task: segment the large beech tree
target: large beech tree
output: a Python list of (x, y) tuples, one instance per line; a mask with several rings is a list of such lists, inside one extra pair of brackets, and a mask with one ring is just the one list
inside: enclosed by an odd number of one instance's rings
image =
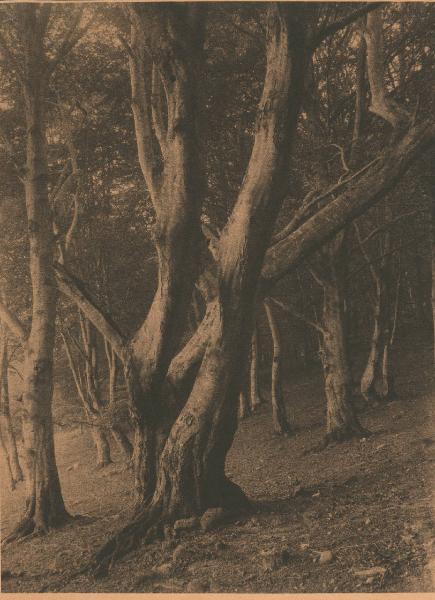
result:
[[(237, 423), (237, 401), (240, 388), (240, 364), (245, 364), (253, 327), (255, 309), (273, 285), (391, 190), (418, 156), (434, 142), (435, 128), (431, 122), (414, 124), (366, 166), (314, 198), (296, 214), (274, 244), (268, 246), (277, 214), (288, 187), (288, 164), (304, 87), (304, 74), (311, 53), (324, 36), (351, 22), (350, 16), (322, 31), (312, 32), (316, 7), (295, 4), (271, 4), (268, 8), (267, 61), (263, 92), (258, 110), (252, 152), (235, 206), (220, 238), (209, 244), (216, 261), (216, 282), (202, 321), (191, 338), (178, 353), (180, 319), (186, 314), (198, 265), (200, 239), (198, 163), (196, 127), (189, 129), (194, 119), (191, 93), (195, 83), (189, 77), (199, 65), (190, 63), (192, 46), (198, 51), (198, 16), (185, 6), (137, 7), (129, 10), (132, 27), (131, 43), (125, 42), (130, 62), (134, 112), (140, 160), (152, 200), (156, 203), (157, 243), (159, 250), (159, 284), (152, 308), (139, 332), (130, 341), (98, 307), (80, 282), (60, 265), (56, 269), (59, 288), (71, 298), (114, 348), (124, 365), (136, 416), (136, 477), (141, 505), (136, 519), (103, 547), (96, 558), (96, 572), (103, 573), (115, 559), (133, 547), (140, 540), (178, 518), (201, 513), (211, 506), (239, 507), (247, 502), (241, 490), (224, 476), (225, 457), (232, 442)], [(157, 91), (150, 95), (144, 82), (163, 83), (165, 97)], [(184, 109), (177, 127), (170, 123), (177, 107)], [(159, 205), (170, 185), (171, 202)], [(173, 20), (175, 14), (184, 27), (183, 36)], [(350, 15), (355, 18), (368, 10), (366, 5)], [(171, 185), (190, 181), (189, 187)], [(181, 269), (171, 275), (174, 263)], [(145, 71), (152, 76), (140, 79)], [(185, 232), (179, 239), (173, 233)], [(170, 295), (174, 288), (179, 296)], [(176, 277), (181, 271), (183, 280)]]

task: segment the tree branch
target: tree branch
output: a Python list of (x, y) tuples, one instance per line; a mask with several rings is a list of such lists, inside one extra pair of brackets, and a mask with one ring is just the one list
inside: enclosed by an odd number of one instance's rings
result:
[(346, 16), (338, 20), (333, 23), (323, 27), (315, 34), (310, 46), (314, 49), (318, 47), (326, 38), (336, 33), (340, 30), (367, 14), (385, 5), (385, 2), (375, 2), (366, 4), (350, 13)]
[(18, 318), (17, 316), (12, 313), (6, 305), (3, 294), (0, 294), (0, 319), (19, 340), (24, 344), (27, 342), (28, 335), (24, 326)]
[(306, 323), (306, 324), (320, 332), (323, 335), (325, 331), (319, 324), (311, 320), (304, 315), (296, 311), (291, 307), (285, 304), (273, 297), (269, 295), (268, 299), (278, 306), (282, 310), (293, 317)]
[(100, 332), (102, 336), (108, 339), (115, 351), (124, 363), (127, 356), (127, 347), (125, 338), (117, 326), (97, 305), (90, 295), (85, 289), (83, 283), (70, 273), (59, 263), (55, 263), (54, 268), (56, 276), (56, 280), (60, 291), (72, 300), (95, 327)]
[(401, 141), (386, 149), (378, 158), (375, 165), (360, 179), (335, 199), (313, 215), (292, 234), (268, 250), (262, 271), (263, 285), (267, 286), (277, 281), (296, 265), (334, 236), (349, 223), (366, 211), (370, 206), (374, 205), (394, 187), (414, 161), (425, 151), (435, 143), (435, 124), (430, 121), (426, 121), (408, 130)]

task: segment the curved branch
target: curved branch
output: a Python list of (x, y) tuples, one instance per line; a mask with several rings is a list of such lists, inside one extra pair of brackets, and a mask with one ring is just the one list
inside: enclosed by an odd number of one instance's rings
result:
[(291, 316), (306, 323), (306, 324), (320, 332), (322, 335), (325, 334), (325, 330), (317, 323), (311, 320), (304, 315), (296, 311), (291, 307), (285, 304), (271, 296), (266, 299), (271, 301), (285, 312)]
[(394, 187), (414, 161), (425, 151), (435, 143), (435, 124), (430, 121), (426, 121), (409, 130), (399, 143), (386, 150), (367, 173), (340, 195), (311, 217), (289, 236), (268, 250), (262, 272), (263, 285), (270, 286), (285, 275), (296, 265), (334, 236), (349, 223), (362, 214), (369, 208), (374, 205)]
[(5, 303), (4, 298), (0, 293), (0, 319), (9, 329), (23, 344), (27, 342), (28, 334), (24, 326), (21, 322), (16, 315), (11, 312)]
[(99, 308), (86, 289), (81, 281), (71, 274), (59, 263), (55, 263), (54, 268), (58, 287), (60, 291), (73, 301), (99, 332), (102, 336), (108, 340), (122, 361), (125, 362), (127, 354), (127, 342), (123, 335), (115, 323)]

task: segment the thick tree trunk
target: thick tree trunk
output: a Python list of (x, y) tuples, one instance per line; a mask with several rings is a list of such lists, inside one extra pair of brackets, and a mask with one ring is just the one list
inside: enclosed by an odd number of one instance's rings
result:
[(258, 353), (258, 329), (256, 326), (254, 330), (251, 343), (250, 370), (250, 406), (252, 411), (255, 411), (259, 405), (263, 403), (263, 400), (260, 393), (259, 382)]
[(236, 432), (238, 401), (242, 373), (239, 365), (245, 365), (252, 335), (257, 285), (264, 257), (287, 184), (289, 152), (299, 112), (306, 60), (305, 33), (302, 22), (304, 9), (274, 3), (269, 8), (266, 76), (258, 113), (255, 139), (250, 160), (236, 204), (220, 239), (218, 257), (218, 293), (215, 317), (212, 323), (204, 356), (189, 397), (170, 431), (159, 460), (155, 493), (140, 523), (129, 526), (102, 548), (97, 557), (97, 571), (105, 571), (116, 556), (123, 553), (142, 538), (151, 523), (161, 523), (201, 513), (210, 507), (239, 508), (247, 502), (238, 486), (227, 479), (225, 473), (225, 459)]
[(4, 330), (0, 342), (0, 435), (4, 452), (10, 475), (10, 480), (11, 488), (14, 489), (17, 483), (23, 480), (23, 475), (19, 460), (16, 439), (12, 425), (9, 405), (8, 364), (7, 339)]
[(352, 379), (348, 355), (348, 344), (346, 338), (346, 329), (344, 309), (344, 299), (343, 274), (341, 262), (343, 247), (341, 239), (336, 239), (330, 246), (328, 250), (329, 263), (328, 268), (329, 272), (324, 282), (324, 298), (322, 326), (323, 330), (322, 341), (322, 361), (323, 365), (327, 406), (326, 433), (325, 443), (332, 441), (342, 441), (366, 433), (359, 422), (352, 405)]
[(291, 433), (291, 427), (288, 421), (284, 402), (282, 384), (281, 359), (281, 344), (279, 328), (270, 304), (266, 301), (265, 306), (273, 343), (272, 371), (271, 376), (271, 393), (272, 413), (273, 425), (275, 433), (282, 435), (286, 435)]
[[(158, 442), (167, 417), (162, 407), (162, 387), (171, 361), (179, 344), (188, 313), (198, 264), (197, 253), (201, 237), (199, 216), (203, 197), (203, 171), (198, 128), (200, 88), (202, 61), (202, 29), (200, 12), (193, 6), (131, 6), (130, 11), (132, 23), (129, 61), (132, 91), (132, 105), (140, 165), (157, 214), (155, 240), (159, 263), (158, 287), (147, 317), (130, 343), (132, 359), (126, 374), (131, 395), (135, 430), (134, 462), (137, 501), (143, 504), (154, 489)], [(166, 99), (166, 111), (160, 111), (163, 95)]]

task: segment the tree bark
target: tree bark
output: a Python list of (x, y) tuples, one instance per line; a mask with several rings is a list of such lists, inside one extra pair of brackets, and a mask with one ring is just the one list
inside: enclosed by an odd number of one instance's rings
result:
[(266, 301), (265, 308), (271, 333), (273, 344), (272, 370), (271, 377), (271, 393), (272, 415), (274, 431), (279, 435), (287, 435), (291, 433), (291, 427), (288, 421), (284, 402), (282, 384), (281, 355), (281, 344), (279, 328), (270, 304)]
[(352, 405), (352, 397), (353, 385), (348, 353), (348, 343), (346, 337), (345, 304), (343, 270), (342, 261), (346, 259), (342, 252), (345, 248), (342, 234), (330, 244), (327, 250), (327, 267), (324, 280), (324, 296), (321, 345), (327, 405), (326, 432), (325, 442), (346, 440), (367, 433), (360, 424)]
[[(135, 430), (135, 445), (134, 456), (137, 501), (139, 505), (144, 503), (154, 491), (158, 443), (167, 417), (162, 406), (161, 390), (170, 363), (177, 349), (187, 316), (197, 271), (197, 253), (201, 237), (199, 216), (203, 197), (203, 172), (198, 130), (199, 112), (198, 107), (202, 62), (202, 16), (196, 7), (184, 5), (151, 6), (131, 5), (129, 12), (131, 19), (131, 38), (129, 58), (132, 93), (132, 105), (140, 164), (156, 213), (155, 240), (159, 263), (158, 287), (147, 317), (129, 344), (132, 358), (126, 372), (132, 402)], [(166, 97), (166, 117), (161, 110), (162, 86)], [(152, 95), (148, 86), (150, 80), (153, 86)]]
[(211, 325), (207, 346), (189, 397), (171, 429), (159, 459), (155, 492), (139, 527), (128, 527), (102, 548), (97, 557), (97, 572), (104, 572), (114, 559), (142, 539), (152, 519), (153, 524), (173, 521), (178, 518), (200, 514), (210, 507), (239, 508), (246, 503), (246, 498), (238, 486), (228, 480), (225, 474), (225, 460), (237, 427), (237, 412), (241, 373), (240, 365), (245, 364), (252, 335), (256, 288), (264, 257), (287, 184), (289, 154), (299, 112), (306, 60), (305, 29), (302, 16), (306, 9), (274, 3), (268, 10), (267, 63), (264, 87), (258, 113), (255, 139), (249, 164), (236, 204), (220, 239), (218, 257), (218, 293), (215, 317)]
[(27, 134), (25, 192), (28, 223), (30, 275), (32, 287), (32, 319), (30, 332), (25, 345), (23, 407), (23, 434), (25, 454), (27, 492), (25, 514), (17, 527), (5, 540), (5, 544), (30, 533), (45, 533), (51, 528), (63, 524), (69, 517), (63, 501), (55, 455), (52, 416), (53, 372), (53, 356), (55, 336), (56, 307), (58, 294), (53, 269), (55, 245), (53, 233), (53, 224), (47, 188), (48, 170), (46, 147), (45, 98), (47, 83), (47, 73), (43, 37), (35, 5), (26, 5), (21, 11), (24, 34), (25, 71), (23, 89)]
[(259, 405), (263, 403), (263, 400), (260, 393), (259, 384), (258, 359), (258, 329), (255, 325), (254, 330), (252, 337), (251, 345), (250, 368), (250, 402), (251, 410), (254, 411), (258, 408)]
[[(431, 296), (432, 304), (432, 316), (434, 352), (434, 365), (435, 363), (435, 194), (432, 186), (432, 190), (431, 223), (431, 260), (432, 288)], [(431, 184), (434, 185), (432, 180)]]
[(7, 340), (5, 332), (0, 331), (1, 338), (0, 341), (0, 436), (10, 476), (10, 485), (12, 490), (15, 489), (17, 483), (23, 480), (23, 473), (20, 465), (16, 440), (11, 420), (9, 401), (8, 372), (8, 361)]

